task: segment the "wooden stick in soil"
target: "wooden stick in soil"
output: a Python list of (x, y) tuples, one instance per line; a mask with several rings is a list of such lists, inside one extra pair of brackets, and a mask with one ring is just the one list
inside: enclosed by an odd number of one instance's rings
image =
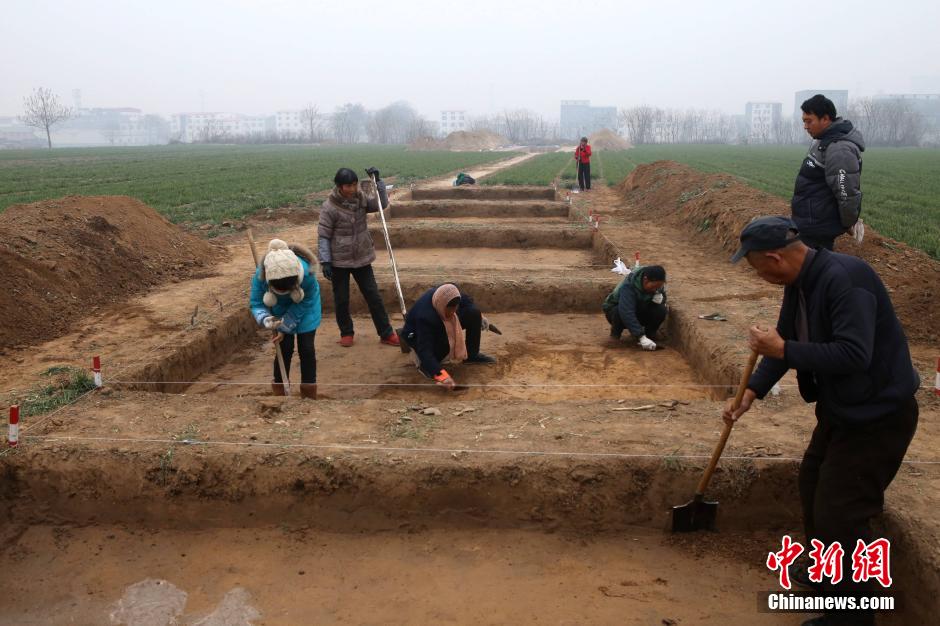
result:
[[(290, 386), (287, 369), (286, 369), (282, 351), (279, 343), (275, 343), (276, 357), (286, 397), (290, 395)], [(259, 265), (259, 260), (251, 229), (247, 229), (246, 232), (253, 258), (256, 270)], [(277, 335), (276, 329), (273, 334)]]

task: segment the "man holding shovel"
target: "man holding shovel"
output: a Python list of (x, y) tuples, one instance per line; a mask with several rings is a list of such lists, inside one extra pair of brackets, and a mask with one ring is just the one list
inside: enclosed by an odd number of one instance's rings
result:
[(590, 160), (592, 152), (591, 147), (588, 143), (588, 137), (582, 137), (575, 151), (575, 159), (576, 163), (579, 188), (582, 192), (591, 189)]
[[(918, 406), (915, 396), (921, 380), (913, 367), (907, 341), (888, 294), (876, 272), (864, 260), (823, 249), (814, 250), (802, 242), (795, 224), (786, 217), (761, 217), (751, 222), (740, 234), (741, 245), (731, 262), (745, 258), (763, 280), (786, 287), (776, 328), (751, 327), (748, 337), (751, 348), (764, 357), (750, 380), (738, 410), (729, 402), (722, 417), (731, 423), (749, 410), (756, 397), (762, 399), (789, 369), (796, 369), (800, 393), (806, 402), (816, 402), (817, 424), (800, 466), (798, 481), (807, 543), (816, 538), (827, 548), (838, 541), (844, 551), (842, 580), (838, 585), (811, 583), (804, 564), (791, 567), (791, 578), (805, 585), (815, 586), (828, 595), (879, 595), (868, 583), (854, 583), (852, 557), (858, 541), (873, 542), (869, 520), (882, 511), (885, 490), (898, 470), (918, 424)], [(873, 624), (871, 612), (831, 612), (804, 624)]]

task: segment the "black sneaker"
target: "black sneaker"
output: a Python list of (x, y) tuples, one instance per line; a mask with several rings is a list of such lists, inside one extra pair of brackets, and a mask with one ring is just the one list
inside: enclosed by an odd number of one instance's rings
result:
[(498, 361), (493, 357), (480, 352), (473, 356), (468, 358), (463, 362), (467, 363), (488, 364), (494, 364)]
[(399, 328), (394, 332), (398, 335), (400, 349), (403, 354), (407, 354), (411, 352), (411, 347), (406, 338), (403, 332), (403, 328)]

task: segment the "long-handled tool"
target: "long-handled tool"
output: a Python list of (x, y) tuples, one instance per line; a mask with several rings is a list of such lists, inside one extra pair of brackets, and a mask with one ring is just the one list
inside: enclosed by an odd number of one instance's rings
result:
[(392, 247), (382, 204), (381, 195), (378, 188), (378, 178), (374, 173), (370, 173), (370, 178), (373, 183), (379, 208), (379, 212), (383, 228), (383, 233), (393, 272), (399, 301), (403, 319), (407, 315), (407, 311), (401, 287), (397, 265)]
[[(708, 485), (732, 430), (733, 423), (725, 422), (724, 428), (694, 495), (693, 499), (686, 504), (673, 507), (672, 532), (688, 532), (698, 530), (713, 530), (717, 514), (718, 502), (710, 502), (704, 501), (704, 493)], [(758, 356), (757, 352), (752, 350), (736, 394), (733, 405), (733, 410), (737, 410), (741, 403), (746, 390), (748, 381), (754, 369)]]
[[(279, 343), (275, 343), (276, 357), (282, 380), (283, 388), (286, 396), (290, 396), (290, 386), (287, 368), (286, 368), (281, 347)], [(256, 271), (259, 265), (259, 260), (251, 229), (247, 229), (246, 233), (250, 246), (255, 265)], [(277, 334), (276, 329), (273, 333)]]

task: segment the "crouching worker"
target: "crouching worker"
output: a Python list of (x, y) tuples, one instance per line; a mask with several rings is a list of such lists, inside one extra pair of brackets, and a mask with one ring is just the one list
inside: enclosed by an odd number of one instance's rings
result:
[[(297, 349), (299, 353), (301, 374), (300, 392), (303, 398), (317, 399), (315, 336), (321, 320), (321, 304), (319, 286), (314, 273), (314, 255), (309, 249), (297, 244), (289, 244), (279, 239), (274, 239), (270, 243), (267, 251), (253, 277), (250, 295), (250, 306), (252, 314), (260, 326), (276, 332), (272, 341), (280, 346), (285, 366), (285, 370), (289, 372), (296, 338)], [(287, 395), (276, 357), (273, 365), (274, 377), (272, 388), (275, 395)]]
[(454, 378), (442, 367), (443, 362), (495, 364), (494, 358), (480, 352), (481, 331), (487, 323), (469, 295), (460, 293), (455, 284), (445, 284), (435, 288), (431, 288), (420, 297), (406, 315), (404, 328), (400, 332), (403, 351), (416, 350), (419, 371), (449, 390), (453, 390), (455, 386)]
[(666, 273), (661, 265), (634, 268), (604, 300), (602, 308), (608, 321), (611, 325), (610, 336), (612, 343), (619, 343), (623, 330), (628, 330), (642, 349), (652, 351), (656, 350), (655, 338), (659, 328), (665, 319), (667, 313), (665, 287)]

